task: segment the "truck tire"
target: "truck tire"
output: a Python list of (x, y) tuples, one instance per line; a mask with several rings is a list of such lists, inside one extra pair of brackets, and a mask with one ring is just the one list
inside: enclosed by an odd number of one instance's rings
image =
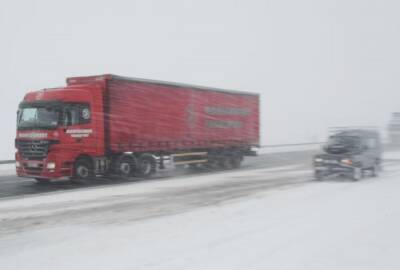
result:
[(137, 172), (137, 176), (143, 177), (147, 177), (146, 178), (151, 176), (156, 172), (156, 168), (157, 162), (154, 156), (150, 154), (144, 154), (139, 157)]
[(121, 156), (117, 161), (115, 165), (115, 170), (118, 175), (124, 177), (128, 177), (133, 176), (137, 166), (137, 162), (135, 157), (133, 156)]
[(78, 158), (74, 165), (74, 172), (73, 176), (72, 181), (78, 183), (82, 183), (88, 180), (94, 176), (93, 167), (93, 165), (89, 158)]

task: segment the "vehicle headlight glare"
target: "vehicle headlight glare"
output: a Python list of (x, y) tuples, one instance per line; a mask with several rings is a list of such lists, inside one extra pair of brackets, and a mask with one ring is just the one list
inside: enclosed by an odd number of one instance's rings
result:
[(351, 159), (343, 159), (342, 158), (341, 163), (348, 165), (352, 165), (353, 163)]
[(315, 158), (315, 162), (322, 162), (324, 160), (321, 158)]

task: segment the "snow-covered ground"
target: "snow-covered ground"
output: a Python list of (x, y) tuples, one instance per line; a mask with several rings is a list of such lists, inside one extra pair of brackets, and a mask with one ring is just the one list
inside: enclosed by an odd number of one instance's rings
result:
[[(323, 182), (303, 181), (312, 173), (302, 167), (290, 166), (261, 170), (232, 172), (213, 175), (194, 176), (187, 182), (179, 178), (163, 182), (147, 182), (136, 185), (126, 185), (36, 196), (0, 201), (0, 269), (207, 269), (396, 269), (400, 269), (398, 254), (400, 250), (400, 195), (400, 166), (398, 162), (385, 164), (385, 170), (379, 178), (369, 178), (359, 182), (332, 180)], [(269, 181), (273, 179), (283, 179), (296, 176), (301, 184), (262, 190), (251, 195), (209, 204), (186, 211), (137, 219), (137, 212), (124, 209), (129, 201), (138, 202), (152, 195), (170, 190), (193, 191), (206, 189), (209, 184), (217, 182), (214, 188), (227, 184), (235, 184), (239, 181)], [(172, 196), (162, 197), (165, 206), (176, 199), (179, 193)], [(13, 231), (6, 227), (14, 222), (17, 227)], [(132, 203), (129, 207), (143, 207), (143, 205)], [(400, 157), (399, 153), (392, 153), (392, 157)], [(29, 221), (37, 222), (29, 228)], [(161, 201), (158, 211), (162, 211), (163, 206)], [(91, 211), (79, 212), (86, 208)], [(210, 198), (204, 197), (205, 202)]]
[(0, 164), (0, 175), (15, 175), (15, 164)]

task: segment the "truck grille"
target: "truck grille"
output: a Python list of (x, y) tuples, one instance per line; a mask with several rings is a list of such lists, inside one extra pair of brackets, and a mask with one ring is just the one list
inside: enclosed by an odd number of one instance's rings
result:
[(25, 172), (30, 175), (40, 175), (42, 173), (43, 169), (43, 164), (38, 164), (37, 167), (32, 167), (30, 166), (26, 163), (23, 164)]
[(32, 140), (28, 141), (20, 140), (16, 140), (16, 147), (21, 155), (24, 159), (33, 160), (40, 160), (44, 159), (47, 155), (49, 147), (52, 143), (52, 141), (44, 140)]

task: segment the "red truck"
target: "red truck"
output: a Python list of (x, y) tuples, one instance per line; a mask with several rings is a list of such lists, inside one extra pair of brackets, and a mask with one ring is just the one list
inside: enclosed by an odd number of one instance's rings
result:
[(18, 176), (34, 178), (39, 182), (65, 177), (83, 180), (100, 175), (111, 175), (148, 177), (158, 169), (164, 169), (166, 161), (176, 165), (205, 166), (211, 168), (235, 168), (240, 166), (244, 156), (256, 154), (251, 149), (259, 145), (259, 94), (241, 92), (176, 83), (108, 75), (67, 78), (67, 87), (45, 89), (28, 93), (19, 106), (17, 121), (16, 151), (16, 170)]

